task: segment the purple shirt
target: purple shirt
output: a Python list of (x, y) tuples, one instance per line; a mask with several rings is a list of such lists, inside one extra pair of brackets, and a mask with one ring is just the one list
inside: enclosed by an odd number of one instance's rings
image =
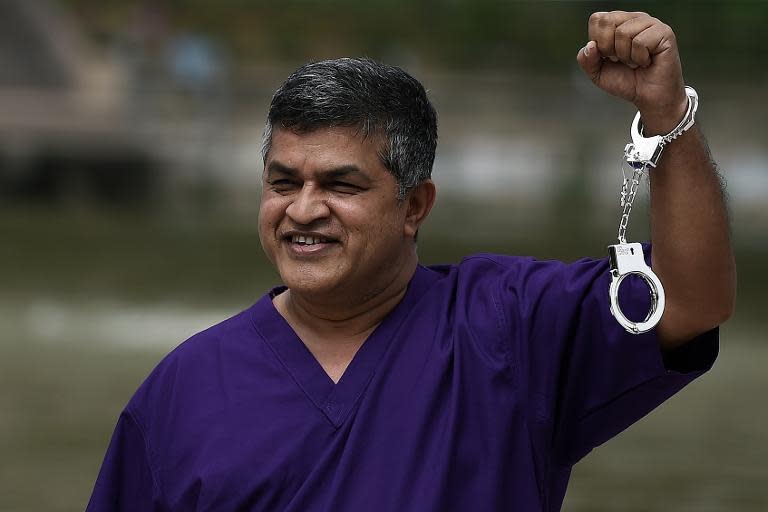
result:
[[(626, 428), (711, 366), (719, 350), (717, 328), (663, 357), (655, 334), (628, 335), (609, 314), (607, 260), (583, 260), (570, 264), (480, 253), (452, 266), (418, 267), (404, 297), (361, 347), (336, 385), (271, 303), (274, 291), (242, 313), (192, 337), (163, 360), (135, 394), (120, 417), (87, 510), (92, 511), (267, 511), (271, 512), (448, 511), (559, 511), (572, 465), (597, 446)], [(623, 295), (625, 311), (645, 312), (648, 292), (630, 283)]]

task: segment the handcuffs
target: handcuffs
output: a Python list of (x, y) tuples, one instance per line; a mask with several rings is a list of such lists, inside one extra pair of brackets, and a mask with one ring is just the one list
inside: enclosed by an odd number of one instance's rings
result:
[[(676, 128), (666, 135), (647, 137), (642, 136), (642, 122), (639, 110), (634, 119), (630, 131), (632, 141), (626, 145), (624, 152), (624, 160), (633, 170), (631, 181), (624, 176), (621, 192), (622, 215), (620, 220), (618, 234), (618, 244), (608, 246), (611, 281), (609, 289), (610, 305), (610, 312), (622, 327), (630, 333), (639, 334), (649, 331), (657, 325), (661, 318), (665, 307), (665, 295), (663, 286), (657, 276), (645, 262), (643, 249), (641, 243), (627, 243), (625, 235), (633, 203), (643, 174), (656, 167), (665, 146), (686, 131), (694, 124), (698, 103), (698, 95), (692, 87), (685, 86), (685, 90), (688, 100), (688, 107), (685, 115)], [(643, 279), (650, 291), (650, 308), (644, 320), (640, 322), (634, 322), (626, 317), (620, 308), (618, 293), (623, 280), (630, 275), (636, 275)]]

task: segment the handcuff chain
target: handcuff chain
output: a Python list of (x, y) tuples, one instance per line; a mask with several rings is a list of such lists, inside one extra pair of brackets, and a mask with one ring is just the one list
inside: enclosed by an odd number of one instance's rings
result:
[[(630, 215), (635, 197), (639, 188), (640, 181), (642, 179), (645, 166), (636, 168), (635, 167), (631, 180), (624, 179), (621, 192), (621, 204), (623, 208), (618, 231), (618, 241), (622, 244), (626, 244), (626, 231), (628, 224)], [(626, 186), (629, 182), (629, 187)]]
[[(641, 334), (654, 328), (662, 317), (665, 307), (665, 295), (663, 285), (646, 261), (642, 243), (626, 243), (626, 232), (633, 204), (644, 173), (656, 167), (665, 145), (672, 141), (693, 125), (698, 103), (698, 96), (694, 89), (686, 87), (688, 102), (687, 112), (676, 128), (666, 135), (658, 135), (650, 137), (643, 137), (640, 111), (636, 114), (630, 130), (631, 142), (626, 145), (624, 151), (624, 160), (634, 170), (631, 179), (627, 179), (623, 163), (621, 167), (623, 181), (621, 189), (620, 202), (622, 209), (618, 232), (618, 244), (608, 246), (609, 258), (610, 285), (608, 291), (610, 302), (610, 312), (622, 327), (631, 334)], [(642, 278), (649, 287), (650, 297), (650, 309), (644, 321), (638, 322), (628, 319), (622, 311), (619, 302), (619, 289), (624, 279), (633, 274)]]

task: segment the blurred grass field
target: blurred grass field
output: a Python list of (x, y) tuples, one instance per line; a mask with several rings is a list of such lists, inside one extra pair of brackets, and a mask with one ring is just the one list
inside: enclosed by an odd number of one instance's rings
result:
[[(166, 351), (211, 319), (241, 310), (253, 302), (278, 279), (261, 253), (254, 218), (227, 218), (206, 216), (140, 215), (135, 212), (111, 213), (65, 209), (4, 209), (0, 210), (0, 320), (0, 511), (72, 511), (84, 509), (118, 414), (141, 381)], [(760, 246), (737, 246), (741, 284), (737, 316), (723, 329), (721, 357), (713, 370), (628, 431), (596, 450), (576, 467), (563, 510), (584, 511), (757, 511), (768, 510), (768, 445), (763, 437), (768, 418), (764, 397), (768, 346), (763, 342), (765, 301), (760, 293), (766, 279), (760, 268), (765, 255)], [(504, 217), (492, 206), (479, 207), (454, 201), (441, 204), (420, 235), (420, 252), (423, 263), (454, 261), (467, 254), (483, 250), (569, 259), (584, 255), (600, 256), (613, 235), (612, 221), (587, 230), (577, 214), (558, 220), (558, 226), (540, 226), (521, 215)], [(170, 305), (189, 314), (165, 330), (152, 330), (152, 311), (162, 318)], [(134, 312), (112, 332), (92, 328), (107, 311)], [(151, 339), (114, 343), (133, 336)]]

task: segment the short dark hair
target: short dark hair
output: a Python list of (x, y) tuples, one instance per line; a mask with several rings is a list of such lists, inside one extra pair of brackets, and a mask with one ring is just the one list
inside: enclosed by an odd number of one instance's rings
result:
[(437, 115), (422, 84), (402, 69), (366, 58), (341, 58), (305, 64), (298, 69), (278, 88), (271, 101), (262, 146), (262, 156), (265, 161), (272, 142), (273, 127), (277, 126), (299, 132), (309, 132), (322, 127), (345, 126), (358, 127), (365, 137), (371, 135), (382, 137), (382, 146), (378, 155), (384, 165), (396, 178), (398, 185), (398, 198), (403, 199), (407, 192), (430, 177), (434, 161), (437, 139)]

